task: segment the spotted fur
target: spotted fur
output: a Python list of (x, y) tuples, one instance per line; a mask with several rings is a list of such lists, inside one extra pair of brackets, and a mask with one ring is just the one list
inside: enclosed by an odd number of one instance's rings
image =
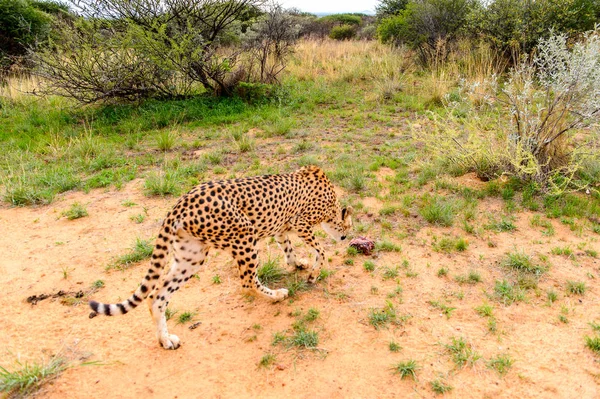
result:
[[(308, 282), (313, 283), (324, 264), (325, 258), (323, 249), (315, 239), (311, 228), (320, 223), (325, 231), (337, 240), (343, 240), (352, 225), (351, 216), (352, 208), (340, 208), (333, 186), (320, 168), (309, 165), (289, 174), (262, 176), (202, 183), (180, 198), (172, 210), (167, 214), (155, 244), (150, 267), (140, 285), (129, 299), (117, 304), (104, 304), (90, 300), (90, 306), (95, 313), (109, 316), (125, 314), (146, 300), (157, 328), (157, 335), (160, 345), (167, 349), (177, 349), (180, 344), (178, 336), (168, 334), (165, 313), (171, 295), (195, 274), (203, 264), (210, 247), (228, 251), (237, 262), (243, 289), (250, 289), (274, 301), (281, 301), (289, 295), (286, 289), (272, 290), (262, 285), (257, 276), (258, 261), (257, 240), (273, 236), (284, 252), (287, 264), (293, 267), (304, 268), (308, 266), (297, 261), (287, 234), (294, 231), (309, 246), (314, 250), (315, 260), (309, 272)], [(173, 253), (173, 261), (169, 269), (164, 271), (169, 253)]]

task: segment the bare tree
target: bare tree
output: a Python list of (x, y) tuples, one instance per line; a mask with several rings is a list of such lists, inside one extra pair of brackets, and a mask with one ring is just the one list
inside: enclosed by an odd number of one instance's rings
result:
[(36, 72), (50, 82), (47, 91), (71, 96), (84, 103), (113, 98), (129, 100), (153, 96), (166, 97), (187, 96), (202, 89), (219, 95), (231, 95), (239, 81), (255, 79), (272, 84), (281, 70), (295, 40), (296, 34), (289, 15), (278, 6), (270, 6), (265, 13), (263, 0), (79, 0), (76, 7), (84, 17), (64, 30), (62, 39), (54, 43), (53, 49), (33, 55), (38, 67)]

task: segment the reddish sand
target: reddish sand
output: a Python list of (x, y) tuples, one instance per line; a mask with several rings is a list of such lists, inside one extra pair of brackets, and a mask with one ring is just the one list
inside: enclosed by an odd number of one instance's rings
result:
[[(25, 361), (40, 361), (58, 353), (68, 358), (72, 366), (38, 394), (44, 398), (125, 398), (142, 397), (171, 398), (434, 398), (430, 382), (440, 377), (453, 388), (446, 398), (598, 398), (599, 359), (585, 346), (585, 336), (594, 334), (588, 323), (600, 320), (599, 261), (578, 250), (578, 244), (586, 243), (585, 249), (600, 250), (599, 236), (586, 230), (579, 236), (557, 220), (551, 220), (557, 234), (545, 238), (541, 229), (530, 227), (531, 213), (517, 213), (517, 232), (507, 233), (484, 232), (481, 237), (469, 236), (459, 228), (430, 227), (415, 215), (388, 217), (395, 233), (408, 233), (405, 239), (377, 228), (365, 233), (375, 239), (385, 238), (403, 246), (401, 253), (384, 253), (373, 259), (378, 268), (371, 274), (363, 269), (364, 256), (354, 257), (354, 265), (344, 265), (345, 247), (322, 237), (334, 275), (290, 300), (275, 304), (242, 295), (233, 261), (225, 254), (212, 251), (206, 268), (172, 298), (171, 308), (197, 312), (193, 321), (202, 323), (194, 329), (170, 319), (169, 330), (180, 337), (183, 346), (174, 352), (158, 347), (150, 317), (144, 306), (124, 316), (87, 318), (90, 311), (85, 302), (73, 307), (62, 303), (64, 298), (48, 298), (32, 306), (25, 299), (32, 295), (87, 291), (95, 280), (104, 280), (105, 286), (90, 296), (109, 303), (126, 298), (140, 282), (146, 269), (146, 260), (124, 271), (104, 269), (119, 255), (126, 253), (137, 237), (148, 239), (157, 234), (160, 221), (175, 199), (148, 199), (141, 192), (141, 181), (134, 181), (118, 192), (69, 193), (49, 206), (34, 208), (0, 208), (1, 239), (0, 285), (2, 289), (0, 365), (13, 369), (15, 357)], [(505, 306), (491, 298), (496, 280), (506, 278), (507, 272), (497, 263), (503, 254), (516, 248), (533, 255), (548, 255), (551, 266), (535, 290), (528, 291), (527, 301)], [(307, 311), (310, 307), (320, 310), (320, 317), (310, 326), (319, 332), (318, 350), (300, 350), (271, 345), (274, 332), (291, 331), (295, 310)], [(368, 322), (369, 309), (382, 307), (398, 283), (381, 278), (384, 266), (399, 266), (402, 297), (390, 299), (400, 315), (411, 316), (402, 325), (376, 330)], [(458, 368), (443, 347), (454, 337), (464, 337), (482, 357), (472, 366)], [(469, 249), (462, 253), (445, 254), (432, 251), (432, 240), (448, 234), (469, 237)], [(499, 354), (509, 354), (515, 363), (504, 378), (487, 366), (489, 359)], [(417, 380), (402, 379), (391, 370), (394, 364), (411, 359), (418, 363)], [(75, 201), (86, 204), (90, 216), (71, 221), (59, 215)], [(473, 310), (485, 302), (493, 305), (498, 332), (488, 332), (487, 321)], [(372, 223), (382, 205), (370, 197), (358, 216), (362, 223)], [(487, 199), (480, 204), (478, 225), (487, 223), (486, 213), (500, 210), (501, 202)], [(566, 295), (566, 280), (584, 281), (588, 289), (582, 297)], [(453, 277), (467, 274), (474, 269), (482, 276), (482, 284), (458, 284)], [(555, 246), (569, 246), (575, 251), (576, 261), (549, 253)], [(261, 259), (282, 255), (276, 245), (261, 243)], [(427, 302), (436, 300), (456, 308), (449, 319)], [(257, 365), (266, 353), (276, 354), (276, 362), (267, 368)], [(552, 288), (558, 293), (558, 301), (548, 307), (545, 292)], [(142, 212), (145, 206), (149, 216), (139, 225), (129, 218)], [(392, 339), (403, 348), (395, 354), (387, 348)], [(436, 276), (442, 265), (450, 270), (447, 277)], [(212, 284), (213, 275), (220, 275), (222, 284)], [(563, 307), (568, 323), (558, 321)], [(125, 199), (137, 203), (132, 207), (122, 206)], [(405, 258), (410, 263), (407, 270), (400, 265)], [(298, 251), (306, 256), (306, 248), (298, 245)]]

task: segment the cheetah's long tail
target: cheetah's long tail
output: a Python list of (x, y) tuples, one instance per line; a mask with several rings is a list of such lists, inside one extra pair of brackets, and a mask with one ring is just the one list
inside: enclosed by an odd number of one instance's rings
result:
[(100, 314), (108, 316), (112, 316), (125, 314), (139, 305), (151, 294), (156, 286), (165, 267), (166, 262), (170, 249), (170, 227), (163, 225), (155, 244), (152, 256), (151, 265), (141, 283), (134, 293), (127, 300), (114, 304), (105, 304), (90, 300), (89, 305), (93, 311), (90, 315), (90, 318)]

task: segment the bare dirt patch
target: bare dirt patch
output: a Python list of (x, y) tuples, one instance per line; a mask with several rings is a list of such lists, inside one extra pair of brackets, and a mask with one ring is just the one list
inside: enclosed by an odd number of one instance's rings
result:
[[(346, 262), (345, 247), (322, 238), (333, 275), (289, 301), (275, 304), (241, 295), (236, 269), (229, 256), (213, 251), (206, 267), (171, 299), (171, 308), (195, 313), (190, 324), (176, 324), (177, 315), (169, 321), (169, 329), (183, 340), (181, 349), (167, 352), (157, 345), (150, 316), (144, 308), (120, 317), (89, 317), (87, 304), (64, 305), (60, 293), (86, 293), (95, 281), (102, 280), (105, 286), (88, 295), (95, 299), (112, 302), (125, 298), (135, 289), (146, 269), (146, 261), (122, 271), (104, 269), (119, 255), (127, 252), (137, 237), (147, 239), (155, 235), (162, 218), (175, 199), (148, 199), (141, 194), (141, 181), (135, 181), (116, 192), (71, 193), (49, 206), (34, 208), (0, 208), (2, 260), (0, 270), (3, 304), (0, 308), (1, 366), (12, 367), (12, 359), (35, 360), (75, 343), (96, 365), (70, 368), (39, 394), (44, 398), (136, 397), (273, 398), (289, 397), (324, 398), (372, 397), (383, 398), (434, 398), (430, 382), (441, 378), (454, 388), (446, 398), (553, 398), (562, 397), (597, 398), (600, 369), (597, 357), (585, 347), (584, 336), (594, 334), (588, 324), (600, 314), (599, 261), (577, 250), (575, 259), (550, 253), (555, 246), (576, 248), (583, 243), (598, 250), (598, 236), (585, 232), (578, 236), (557, 220), (551, 221), (556, 232), (551, 238), (529, 224), (531, 213), (516, 214), (517, 231), (469, 236), (467, 251), (447, 253), (432, 251), (433, 237), (466, 236), (459, 228), (422, 227), (401, 240), (402, 252), (379, 252), (370, 257), (359, 255)], [(506, 252), (517, 250), (548, 257), (550, 269), (540, 280), (537, 289), (527, 290), (526, 301), (505, 305), (493, 299), (495, 282), (509, 277), (499, 262)], [(272, 344), (275, 332), (291, 332), (293, 323), (310, 308), (319, 309), (319, 317), (311, 326), (319, 335), (318, 350), (300, 350)], [(464, 337), (482, 358), (462, 369), (453, 363), (445, 348), (453, 337)], [(390, 300), (402, 322), (377, 330), (369, 323), (369, 310), (384, 307)], [(504, 378), (487, 366), (490, 359), (500, 354), (509, 354), (515, 362)], [(72, 221), (59, 217), (62, 210), (75, 201), (86, 204), (90, 216)], [(417, 361), (417, 381), (393, 375), (392, 366), (410, 359)], [(497, 330), (490, 332), (487, 319), (473, 309), (485, 303), (492, 304)], [(566, 294), (566, 280), (585, 282), (587, 289), (584, 296)], [(261, 243), (262, 260), (281, 256), (276, 244)], [(482, 282), (475, 284), (459, 283), (455, 277), (478, 271)], [(434, 300), (454, 308), (449, 317), (431, 304)], [(260, 368), (259, 361), (268, 353), (276, 355), (272, 365)], [(148, 215), (142, 224), (129, 219), (145, 208)], [(414, 219), (397, 216), (396, 226), (412, 226)], [(546, 291), (555, 290), (559, 300), (548, 305)], [(398, 277), (384, 278), (385, 268), (398, 268)], [(495, 201), (487, 200), (480, 205), (482, 210), (496, 209)], [(398, 353), (389, 351), (390, 340), (403, 347)], [(366, 260), (376, 264), (373, 273), (362, 268)], [(564, 307), (568, 323), (558, 321)], [(211, 283), (214, 275), (220, 275), (221, 284)], [(437, 276), (440, 268), (447, 268), (446, 276)], [(35, 307), (26, 299), (36, 297)], [(307, 256), (304, 246), (297, 250)]]

